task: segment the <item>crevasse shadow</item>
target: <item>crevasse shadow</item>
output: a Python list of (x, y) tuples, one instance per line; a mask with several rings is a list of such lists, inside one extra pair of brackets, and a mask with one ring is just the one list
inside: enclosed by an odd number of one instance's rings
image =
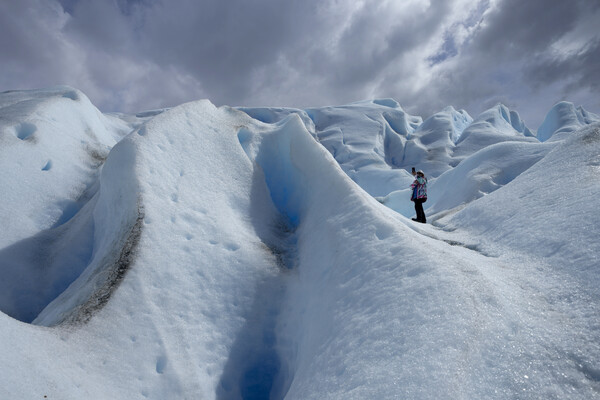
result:
[(271, 259), (279, 272), (267, 276), (259, 282), (255, 290), (255, 297), (245, 318), (245, 323), (236, 337), (216, 391), (217, 399), (221, 400), (240, 399), (283, 399), (291, 381), (291, 373), (288, 360), (282, 358), (277, 337), (278, 321), (288, 280), (296, 263), (296, 245), (295, 226), (274, 207), (262, 170), (258, 164), (254, 164), (254, 170), (251, 195), (251, 218), (256, 231), (264, 246), (264, 250), (269, 253), (264, 259)]
[(82, 272), (90, 262), (93, 251), (94, 223), (92, 212), (96, 199), (95, 197), (73, 217), (63, 224), (39, 233), (5, 248), (0, 251), (0, 310), (13, 318), (29, 323), (53, 300), (69, 286)]
[[(124, 227), (125, 237), (113, 237), (113, 246), (104, 254), (95, 254), (95, 233), (94, 210), (98, 197), (94, 196), (76, 214), (63, 224), (39, 233), (0, 250), (0, 311), (22, 322), (53, 326), (64, 322), (75, 323), (86, 322), (94, 312), (106, 304), (109, 298), (123, 278), (125, 273), (133, 261), (136, 248), (140, 238), (144, 210), (139, 205), (137, 219), (128, 227)], [(76, 288), (71, 288), (75, 283), (81, 281)]]
[(248, 313), (245, 317), (245, 323), (238, 334), (232, 348), (216, 391), (217, 399), (223, 400), (236, 399), (276, 399), (284, 397), (276, 392), (280, 390), (277, 383), (281, 374), (285, 372), (286, 367), (277, 350), (276, 326), (280, 308), (281, 297), (285, 288), (279, 278), (275, 277), (260, 282), (256, 288), (256, 295)]

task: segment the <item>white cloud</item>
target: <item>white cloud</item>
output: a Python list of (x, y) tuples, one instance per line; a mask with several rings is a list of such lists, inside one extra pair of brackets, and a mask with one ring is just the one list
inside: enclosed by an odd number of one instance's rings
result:
[[(287, 2), (276, 0), (193, 1), (189, 0), (118, 1), (62, 0), (66, 13), (57, 1), (26, 0), (0, 3), (0, 48), (2, 52), (0, 84), (4, 90), (66, 84), (81, 88), (101, 109), (130, 111), (167, 106), (206, 96), (217, 104), (252, 105), (314, 106), (345, 103), (375, 97), (394, 97), (409, 111), (426, 116), (450, 104), (475, 114), (499, 99), (521, 108), (538, 101), (540, 87), (545, 87), (543, 106), (571, 93), (575, 102), (591, 102), (594, 96), (583, 88), (585, 80), (599, 81), (597, 61), (593, 56), (598, 37), (596, 26), (599, 8), (593, 0), (578, 0), (547, 7), (545, 0), (530, 0), (524, 3), (516, 0), (444, 0), (416, 1), (342, 0)], [(530, 118), (541, 121), (543, 111), (533, 110)], [(573, 76), (565, 81), (564, 74)]]

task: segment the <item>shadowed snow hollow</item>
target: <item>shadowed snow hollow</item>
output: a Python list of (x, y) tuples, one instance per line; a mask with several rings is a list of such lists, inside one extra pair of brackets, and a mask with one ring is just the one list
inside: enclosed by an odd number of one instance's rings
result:
[[(65, 290), (86, 268), (93, 258), (98, 256), (99, 226), (108, 222), (107, 215), (93, 215), (99, 206), (97, 194), (100, 190), (99, 173), (111, 147), (130, 130), (128, 125), (120, 120), (102, 115), (80, 91), (67, 87), (59, 87), (37, 91), (17, 91), (0, 94), (0, 170), (4, 171), (0, 176), (4, 202), (11, 207), (0, 207), (0, 221), (4, 229), (0, 235), (0, 310), (17, 319), (30, 323), (43, 308)], [(111, 190), (106, 186), (102, 191)]]

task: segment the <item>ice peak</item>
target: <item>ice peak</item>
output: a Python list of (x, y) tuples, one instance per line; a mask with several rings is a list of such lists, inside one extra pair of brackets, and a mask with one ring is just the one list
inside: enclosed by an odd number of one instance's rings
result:
[(374, 99), (372, 102), (375, 104), (392, 108), (401, 108), (400, 104), (395, 100), (391, 98), (385, 98), (383, 99)]
[(459, 140), (462, 133), (473, 121), (472, 117), (464, 110), (457, 111), (453, 106), (447, 106), (441, 111), (427, 118), (418, 129), (420, 131), (431, 131), (444, 132), (448, 134), (448, 139), (455, 143)]
[(499, 103), (498, 104), (482, 113), (475, 119), (474, 123), (486, 123), (490, 125), (490, 127), (498, 131), (509, 134), (519, 133), (525, 136), (533, 136), (532, 133), (522, 120), (517, 112), (508, 108), (506, 105)]
[(572, 102), (562, 101), (555, 104), (550, 110), (542, 123), (538, 129), (537, 133), (537, 137), (542, 143), (557, 134), (565, 134), (577, 130), (583, 126), (595, 122), (600, 121), (600, 117), (592, 113), (588, 112), (580, 106), (576, 108)]

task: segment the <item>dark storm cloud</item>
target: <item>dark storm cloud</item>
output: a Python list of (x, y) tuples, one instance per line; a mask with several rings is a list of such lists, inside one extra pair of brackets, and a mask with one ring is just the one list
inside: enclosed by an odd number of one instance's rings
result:
[(302, 33), (296, 21), (306, 19), (310, 8), (310, 2), (247, 1), (235, 0), (229, 1), (181, 2), (158, 4), (145, 10), (143, 16), (145, 23), (140, 36), (140, 43), (146, 56), (162, 66), (176, 64), (187, 72), (198, 78), (213, 100), (219, 103), (233, 102), (235, 98), (244, 99), (248, 96), (252, 83), (251, 79), (253, 71), (276, 60), (278, 54), (287, 45), (293, 46), (296, 37)]
[(546, 0), (506, 0), (501, 3), (501, 7), (494, 9), (486, 15), (485, 25), (474, 39), (473, 50), (484, 55), (520, 56), (542, 51), (550, 44), (566, 32), (572, 29), (577, 20), (579, 12), (576, 1), (555, 1), (550, 3)]
[(580, 53), (565, 59), (560, 57), (549, 55), (533, 60), (524, 73), (534, 87), (539, 88), (552, 82), (565, 82), (565, 91), (567, 92), (583, 88), (592, 90), (598, 92), (600, 89), (600, 81), (598, 80), (600, 68), (600, 39), (590, 44)]
[(334, 87), (360, 86), (379, 77), (380, 73), (385, 69), (401, 55), (411, 51), (423, 43), (436, 28), (447, 14), (450, 1), (434, 1), (430, 7), (419, 11), (412, 11), (413, 15), (408, 18), (395, 15), (393, 7), (394, 3), (373, 3), (365, 6), (363, 10), (352, 19), (347, 29), (343, 31), (340, 40), (334, 48), (329, 58), (331, 62), (327, 65)]
[[(428, 89), (415, 94), (414, 103), (422, 104), (421, 109), (426, 109), (428, 105), (435, 104), (435, 109), (449, 102), (477, 113), (499, 102), (504, 102), (529, 116), (534, 128), (540, 123), (546, 111), (557, 101), (566, 100), (583, 103), (597, 112), (598, 104), (596, 92), (600, 76), (598, 61), (600, 35), (596, 29), (600, 19), (597, 1), (564, 1), (548, 2), (544, 0), (504, 0), (490, 8), (464, 44), (455, 60), (439, 68), (438, 75), (431, 80)], [(582, 44), (570, 53), (561, 51), (561, 47), (572, 45), (577, 42)], [(594, 29), (585, 29), (584, 25), (591, 25)]]
[(600, 23), (600, 2), (580, 2), (577, 9), (579, 13), (572, 21), (570, 33), (564, 30), (563, 34), (570, 34), (569, 41), (562, 45), (567, 46), (573, 42), (579, 42), (580, 46), (574, 51), (570, 49), (572, 54), (568, 54), (568, 49), (564, 52), (541, 52), (537, 57), (533, 57), (524, 72), (526, 79), (537, 89), (554, 82), (564, 82), (564, 94), (583, 89), (588, 89), (596, 93), (600, 88), (600, 35), (598, 27)]
[(133, 38), (133, 30), (129, 19), (115, 3), (103, 1), (75, 2), (70, 7), (70, 17), (62, 30), (70, 39), (91, 50), (100, 50), (120, 53), (129, 51), (134, 47)]
[(554, 101), (565, 99), (581, 103), (597, 112), (598, 67), (600, 37), (597, 31), (600, 13), (597, 0), (582, 1), (452, 0), (413, 1), (355, 0), (252, 0), (134, 0), (24, 0), (0, 2), (0, 68), (0, 90), (68, 84), (82, 89), (101, 109), (129, 111), (166, 106), (205, 97), (217, 104), (248, 105), (314, 106), (345, 103), (375, 97), (394, 97), (409, 111), (426, 116), (451, 104), (475, 114), (501, 100), (538, 122)]
[[(114, 55), (140, 67), (139, 74), (149, 74), (147, 67), (151, 66), (157, 76), (150, 81), (161, 80), (159, 70), (165, 74), (176, 74), (196, 81), (196, 91), (190, 91), (188, 99), (206, 96), (216, 103), (231, 103), (248, 100), (255, 83), (252, 78), (256, 71), (276, 62), (279, 55), (287, 47), (297, 47), (296, 43), (303, 38), (309, 20), (317, 20), (311, 16), (316, 6), (308, 1), (294, 1), (284, 2), (269, 0), (246, 1), (242, 0), (218, 1), (146, 1), (140, 0), (135, 2), (113, 1), (68, 0), (62, 2), (71, 17), (63, 29), (70, 39), (87, 50), (87, 62), (91, 70), (97, 65), (106, 61), (104, 54)], [(110, 65), (102, 64), (102, 71), (110, 70)], [(105, 77), (97, 82), (111, 84)], [(134, 75), (133, 80), (140, 79)]]

